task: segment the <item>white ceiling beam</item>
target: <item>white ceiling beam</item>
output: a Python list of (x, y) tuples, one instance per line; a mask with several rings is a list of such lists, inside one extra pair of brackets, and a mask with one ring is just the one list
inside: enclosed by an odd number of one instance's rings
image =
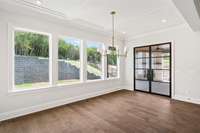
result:
[(196, 8), (194, 0), (173, 0), (174, 3), (180, 12), (183, 16), (190, 26), (194, 31), (200, 31), (200, 17), (197, 11), (197, 6)]

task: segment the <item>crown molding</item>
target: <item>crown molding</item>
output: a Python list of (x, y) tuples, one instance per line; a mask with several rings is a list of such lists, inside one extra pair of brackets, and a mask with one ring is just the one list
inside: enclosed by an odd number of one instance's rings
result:
[[(13, 13), (31, 17), (35, 17), (40, 19), (41, 20), (48, 20), (49, 22), (58, 23), (66, 26), (73, 27), (80, 30), (92, 33), (93, 34), (99, 35), (107, 37), (111, 37), (111, 31), (104, 29), (94, 24), (90, 24), (88, 21), (88, 23), (83, 20), (82, 22), (80, 19), (81, 23), (78, 23), (76, 19), (69, 19), (64, 13), (47, 8), (46, 7), (38, 6), (37, 5), (30, 2), (28, 2), (24, 0), (1, 0), (0, 3), (0, 10), (11, 13), (13, 14)], [(123, 41), (125, 36), (119, 33), (116, 33), (117, 42), (118, 41)]]
[(32, 8), (32, 9), (37, 11), (37, 10), (44, 13), (49, 13), (47, 14), (51, 15), (65, 19), (67, 19), (67, 17), (64, 13), (54, 10), (47, 8), (43, 6), (39, 6), (36, 4), (30, 2), (26, 0), (15, 0), (14, 2), (19, 5), (22, 5), (27, 7)]

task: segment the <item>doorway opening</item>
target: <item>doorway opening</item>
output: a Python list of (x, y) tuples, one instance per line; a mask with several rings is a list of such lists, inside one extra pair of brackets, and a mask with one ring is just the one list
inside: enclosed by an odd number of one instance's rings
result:
[(157, 44), (145, 46), (135, 47), (133, 51), (134, 51), (134, 90), (136, 91), (140, 91), (155, 94), (171, 97), (171, 70), (172, 66), (171, 55), (171, 42)]

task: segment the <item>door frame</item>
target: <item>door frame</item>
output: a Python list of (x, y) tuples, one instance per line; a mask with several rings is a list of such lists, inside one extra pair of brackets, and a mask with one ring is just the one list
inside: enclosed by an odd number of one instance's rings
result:
[[(157, 95), (164, 96), (172, 98), (172, 75), (173, 77), (172, 72), (172, 61), (173, 63), (172, 58), (172, 53), (173, 55), (172, 50), (172, 42), (167, 42), (163, 43), (159, 43), (148, 45), (139, 46), (133, 47), (133, 67), (134, 65), (133, 70), (133, 82), (134, 86), (133, 84), (134, 91), (138, 91), (146, 93), (153, 94)], [(169, 94), (170, 92), (169, 96), (165, 95), (152, 92), (151, 93), (151, 88), (150, 86), (149, 92), (141, 90), (137, 90), (136, 88), (135, 79), (136, 81), (135, 66), (135, 62), (136, 64), (135, 59), (136, 59), (135, 56), (135, 49), (137, 48), (148, 47), (152, 48), (150, 47), (153, 46), (166, 45), (164, 44), (169, 44), (170, 48), (170, 57), (169, 55), (170, 59), (170, 70), (169, 70), (170, 72), (169, 77), (170, 75), (169, 90)], [(150, 51), (151, 54), (151, 49), (149, 49)], [(148, 63), (151, 63), (151, 59), (150, 62)]]

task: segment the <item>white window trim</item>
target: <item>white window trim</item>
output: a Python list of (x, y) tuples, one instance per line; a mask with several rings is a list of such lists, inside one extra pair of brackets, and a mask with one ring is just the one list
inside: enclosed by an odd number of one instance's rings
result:
[(52, 66), (51, 64), (52, 68), (52, 74), (51, 72), (52, 76), (52, 85), (54, 88), (57, 84), (58, 76), (58, 71), (57, 73), (58, 69), (58, 61), (57, 63), (58, 57), (58, 52), (57, 48), (58, 50), (58, 45), (54, 45), (57, 44), (58, 44), (58, 36), (57, 38), (56, 34), (52, 34), (52, 48), (50, 49), (49, 50), (53, 53), (51, 54), (52, 58)]
[[(48, 88), (53, 86), (53, 79), (52, 70), (53, 72), (52, 65), (52, 35), (49, 33), (39, 31), (26, 28), (16, 27), (18, 26), (13, 26), (13, 25), (9, 23), (8, 26), (8, 49), (9, 67), (9, 71), (8, 78), (9, 76), (8, 87), (8, 92), (15, 92), (19, 90), (26, 91), (31, 90), (35, 90), (39, 89)], [(15, 31), (29, 32), (38, 34), (45, 35), (49, 37), (49, 81), (47, 86), (41, 87), (35, 87), (27, 89), (19, 89), (15, 88)]]
[(102, 65), (103, 71), (102, 69), (103, 77), (102, 79), (105, 80), (107, 79), (107, 55), (105, 55), (105, 52), (106, 48), (105, 44), (103, 44), (103, 48), (102, 59)]
[(87, 80), (87, 67), (86, 69), (87, 65), (87, 59), (86, 44), (87, 42), (84, 40), (82, 40), (80, 50), (80, 59), (81, 63), (79, 64), (81, 64), (80, 69), (80, 78), (82, 83), (85, 83)]

